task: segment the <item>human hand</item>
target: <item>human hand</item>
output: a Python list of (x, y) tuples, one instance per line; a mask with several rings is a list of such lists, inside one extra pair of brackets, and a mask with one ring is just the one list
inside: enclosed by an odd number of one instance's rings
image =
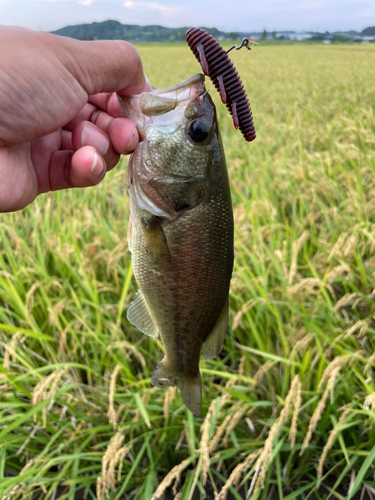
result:
[(134, 122), (125, 117), (115, 93), (129, 95), (151, 90), (151, 86), (145, 79), (140, 58), (135, 48), (129, 43), (122, 41), (103, 41), (85, 42), (19, 28), (0, 27), (0, 147), (0, 213), (22, 209), (34, 200), (37, 195), (45, 192), (76, 187), (86, 187), (98, 184), (109, 170), (117, 164), (121, 153), (128, 154), (134, 150), (140, 140)]

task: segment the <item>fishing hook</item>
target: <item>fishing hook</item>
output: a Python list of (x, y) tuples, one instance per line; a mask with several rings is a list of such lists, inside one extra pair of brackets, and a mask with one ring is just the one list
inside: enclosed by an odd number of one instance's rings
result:
[(254, 37), (250, 37), (248, 38), (243, 38), (242, 42), (240, 46), (234, 45), (227, 50), (226, 52), (227, 54), (232, 50), (234, 49), (239, 50), (243, 47), (245, 47), (249, 50), (251, 50), (251, 47), (249, 47), (250, 40), (254, 39), (252, 38)]

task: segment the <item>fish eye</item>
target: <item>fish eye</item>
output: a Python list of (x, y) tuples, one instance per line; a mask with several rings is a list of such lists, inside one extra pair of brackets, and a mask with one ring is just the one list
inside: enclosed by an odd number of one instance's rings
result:
[(210, 132), (210, 128), (208, 124), (204, 121), (200, 119), (197, 119), (193, 121), (188, 125), (188, 134), (192, 140), (196, 143), (201, 143), (205, 141), (208, 137)]

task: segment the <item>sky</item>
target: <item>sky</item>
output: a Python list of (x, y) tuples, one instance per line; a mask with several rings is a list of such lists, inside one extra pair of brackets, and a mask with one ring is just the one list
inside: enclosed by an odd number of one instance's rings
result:
[(336, 31), (361, 30), (369, 26), (375, 26), (375, 0), (196, 0), (25, 0), (0, 0), (0, 24), (22, 26), (36, 30), (51, 31), (69, 25), (114, 19), (126, 24), (158, 24), (169, 27), (194, 26), (216, 27), (225, 31), (261, 31), (265, 28), (269, 31), (289, 30)]

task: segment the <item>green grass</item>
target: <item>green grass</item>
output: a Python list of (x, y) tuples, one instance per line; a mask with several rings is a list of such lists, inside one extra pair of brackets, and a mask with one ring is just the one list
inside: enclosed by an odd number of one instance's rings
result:
[[(126, 310), (136, 291), (126, 239), (129, 202), (125, 187), (125, 159), (97, 188), (46, 194), (23, 212), (0, 216), (0, 499), (69, 499), (110, 497), (148, 500), (169, 482), (168, 497), (187, 500), (213, 497), (243, 499), (248, 491), (252, 499), (265, 500), (272, 493), (286, 500), (317, 498), (348, 499), (363, 492), (365, 498), (374, 481), (375, 433), (375, 324), (374, 320), (375, 274), (375, 46), (341, 45), (258, 46), (237, 66), (251, 101), (257, 133), (256, 141), (248, 145), (234, 129), (229, 115), (214, 91), (232, 186), (235, 220), (235, 264), (230, 296), (230, 328), (220, 358), (200, 362), (203, 380), (203, 409), (201, 418), (194, 418), (184, 407), (179, 394), (151, 387), (150, 375), (162, 356), (162, 344), (137, 332), (126, 320)], [(148, 78), (159, 87), (174, 85), (200, 69), (187, 47), (139, 47)]]

